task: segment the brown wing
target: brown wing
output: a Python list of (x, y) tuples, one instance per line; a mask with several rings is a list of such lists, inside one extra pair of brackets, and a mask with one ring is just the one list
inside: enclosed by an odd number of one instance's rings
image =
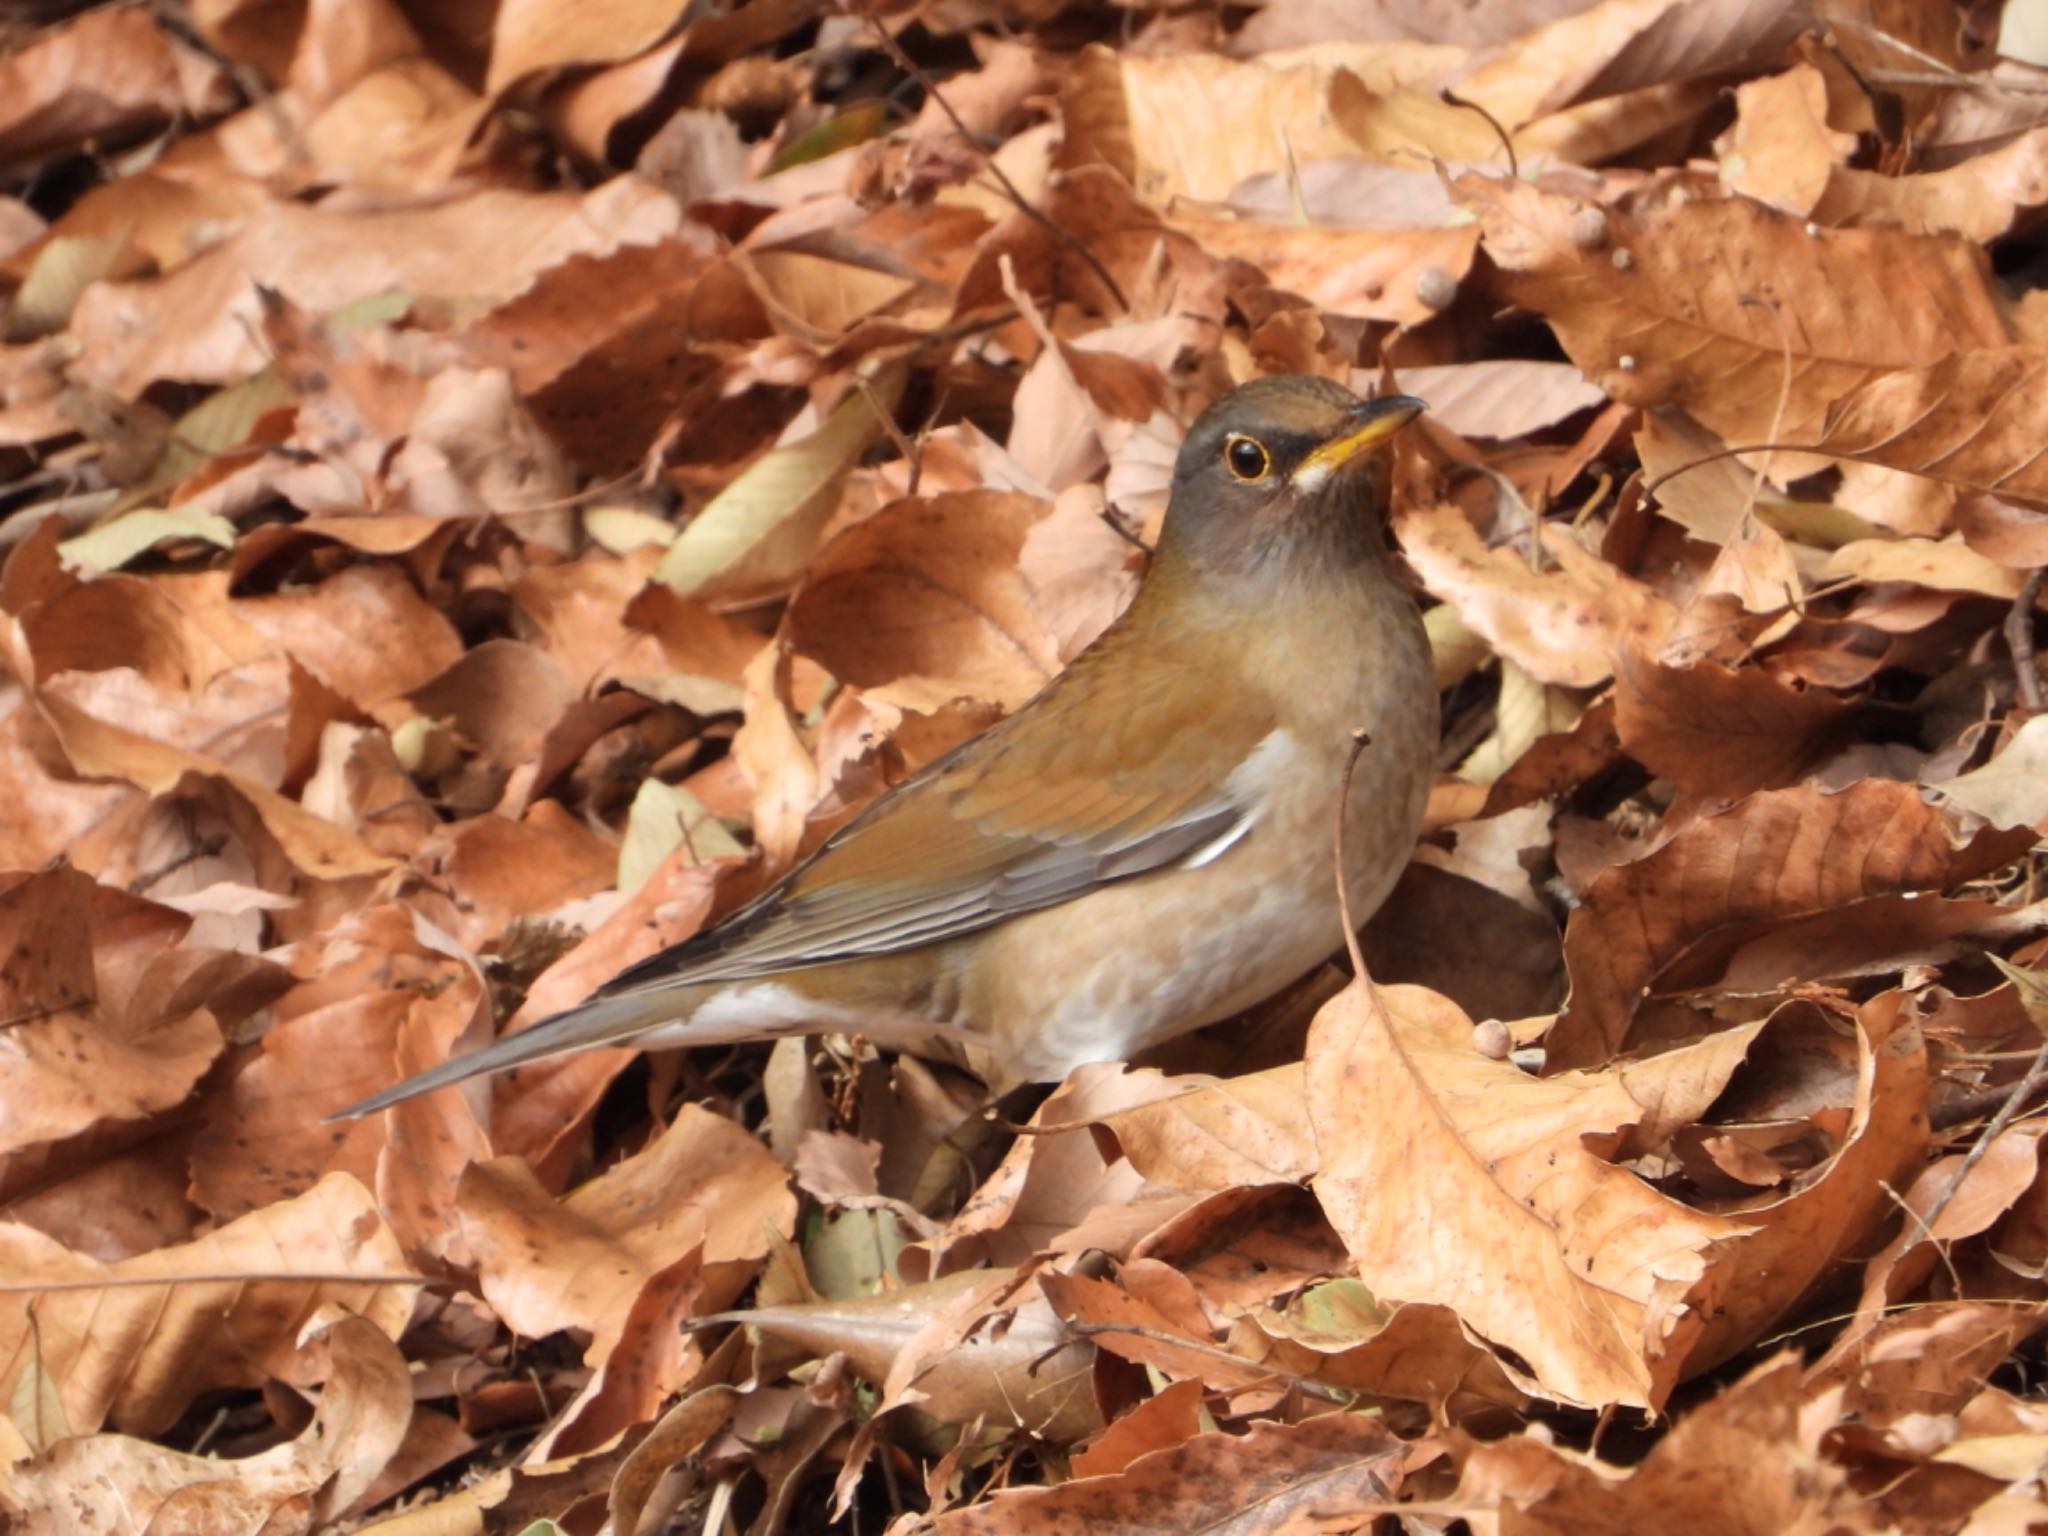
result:
[(879, 800), (761, 898), (715, 929), (633, 966), (602, 989), (605, 996), (661, 984), (736, 980), (953, 939), (1147, 871), (1215, 855), (1249, 827), (1256, 809), (1232, 793), (1231, 775), (1276, 723), (1238, 710), (1222, 720), (1207, 713), (1204, 679), (1168, 650), (1114, 647), (1107, 636), (1026, 708), (938, 760)]

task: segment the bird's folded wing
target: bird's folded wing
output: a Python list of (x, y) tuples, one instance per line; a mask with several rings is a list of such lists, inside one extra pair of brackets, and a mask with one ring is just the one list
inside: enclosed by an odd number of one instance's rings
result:
[(635, 965), (602, 989), (607, 996), (662, 983), (739, 980), (837, 960), (881, 955), (960, 936), (1148, 871), (1214, 857), (1249, 829), (1258, 808), (1235, 773), (1275, 724), (1237, 712), (1222, 719), (1189, 707), (1188, 679), (1160, 676), (1156, 666), (1124, 669), (1114, 708), (1106, 711), (1090, 679), (1069, 674), (1025, 711), (943, 757), (833, 836), (791, 876), (719, 928)]

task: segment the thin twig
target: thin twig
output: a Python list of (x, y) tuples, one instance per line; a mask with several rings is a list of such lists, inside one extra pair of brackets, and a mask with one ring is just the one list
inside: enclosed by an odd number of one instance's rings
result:
[(1133, 525), (1134, 520), (1114, 504), (1106, 504), (1097, 515), (1113, 533), (1136, 549), (1149, 556), (1153, 551)]
[(1129, 299), (1103, 263), (1085, 243), (1025, 197), (939, 90), (936, 80), (907, 54), (892, 34), (863, 6), (849, 3), (849, 9), (867, 24), (895, 65), (911, 77), (937, 105), (1015, 207), (1076, 253), (1103, 283), (1122, 312), (1130, 309)]
[(238, 1273), (218, 1272), (167, 1275), (113, 1276), (93, 1279), (16, 1284), (0, 1282), (0, 1295), (36, 1295), (48, 1293), (175, 1287), (189, 1285), (244, 1285), (250, 1282), (290, 1282), (335, 1285), (421, 1285), (434, 1283), (434, 1276), (414, 1273), (353, 1273), (345, 1271), (256, 1270)]
[(1928, 86), (1955, 89), (1975, 94), (2031, 97), (2048, 95), (2048, 82), (2013, 78), (1999, 78), (1977, 75), (1887, 69), (1869, 71), (1861, 78), (1870, 83), (1880, 85)]
[[(1783, 360), (1781, 384), (1768, 436), (1773, 441), (1777, 440), (1782, 429), (1796, 373), (1788, 318), (1783, 309), (1775, 301), (1746, 295), (1740, 302), (1745, 306), (1754, 305), (1768, 309), (1778, 322)], [(1767, 452), (1760, 458), (1743, 511), (1744, 524), (1753, 524), (1756, 505), (1759, 500), (1771, 466), (1771, 455)]]
[(1441, 100), (1454, 107), (1476, 113), (1490, 126), (1498, 138), (1506, 155), (1511, 179), (1520, 180), (1518, 157), (1509, 134), (1495, 115), (1479, 102), (1462, 97), (1447, 87), (1438, 92)]
[(1834, 458), (1854, 458), (1822, 445), (1766, 441), (1752, 444), (1727, 445), (1696, 456), (1645, 482), (1641, 493), (1646, 497), (1653, 495), (1665, 484), (1685, 473), (1721, 459), (1747, 454), (1783, 451), (1811, 453)]
[(2019, 703), (2029, 717), (2041, 713), (2048, 702), (2044, 697), (2042, 682), (2035, 658), (2034, 611), (2043, 578), (2043, 568), (2037, 567), (2028, 573), (2004, 622), (2003, 631), (2013, 662)]
[(1349, 900), (1346, 866), (1348, 809), (1353, 779), (1359, 760), (1371, 742), (1370, 734), (1363, 727), (1352, 730), (1352, 742), (1341, 778), (1335, 821), (1333, 842), (1338, 899), (1348, 953), (1358, 979), (1366, 988), (1371, 986)]
[[(1994, 1112), (2014, 1097), (2013, 1087), (2007, 1085), (1962, 1093), (1930, 1110), (1929, 1121), (1931, 1130), (1944, 1132)], [(2035, 1052), (1989, 1053), (1978, 1059), (1995, 1060), (2025, 1057), (2031, 1060)]]
[(2044, 1042), (2010, 1096), (1976, 1138), (1954, 1177), (1943, 1189), (1920, 1222), (1931, 1233), (1939, 1218), (1969, 1175), (1986, 1154), (1990, 1145), (2016, 1118), (2024, 1101), (2048, 1078), (2048, 1042)]
[(895, 420), (893, 411), (886, 409), (866, 378), (855, 376), (854, 386), (862, 395), (872, 413), (907, 465), (906, 496), (915, 496), (921, 478), (922, 464), (920, 450), (904, 433)]

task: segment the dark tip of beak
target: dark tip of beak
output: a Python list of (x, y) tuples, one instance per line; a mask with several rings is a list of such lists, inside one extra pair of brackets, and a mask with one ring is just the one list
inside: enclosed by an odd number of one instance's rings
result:
[(1390, 426), (1401, 426), (1428, 409), (1427, 403), (1418, 397), (1402, 394), (1394, 394), (1377, 397), (1364, 401), (1354, 414), (1362, 421), (1388, 419)]
[[(1381, 444), (1427, 407), (1419, 398), (1403, 395), (1389, 395), (1362, 402), (1348, 413), (1352, 424), (1307, 454), (1296, 471), (1297, 483), (1320, 483), (1321, 477), (1340, 469)], [(1310, 478), (1305, 482), (1301, 479), (1305, 470)]]

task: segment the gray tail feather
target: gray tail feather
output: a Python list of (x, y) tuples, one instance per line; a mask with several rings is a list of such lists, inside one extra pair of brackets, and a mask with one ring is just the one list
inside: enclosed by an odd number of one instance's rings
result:
[[(601, 997), (554, 1015), (529, 1028), (501, 1038), (481, 1050), (459, 1056), (325, 1116), (326, 1122), (355, 1118), (478, 1075), (492, 1073), (549, 1056), (607, 1044), (622, 1044), (651, 1026), (688, 1016), (694, 1002), (690, 989), (665, 988)], [(704, 1044), (718, 1043), (707, 1037)]]

